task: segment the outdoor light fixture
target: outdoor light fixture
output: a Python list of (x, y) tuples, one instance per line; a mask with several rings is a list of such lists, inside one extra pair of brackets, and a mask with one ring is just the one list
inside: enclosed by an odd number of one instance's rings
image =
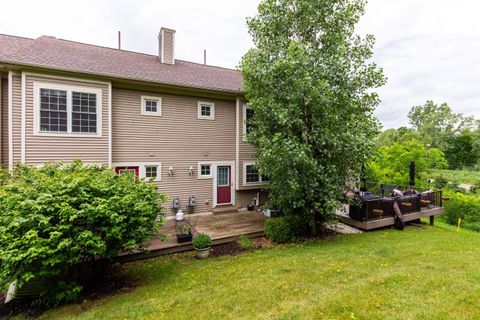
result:
[(172, 166), (170, 166), (168, 170), (168, 174), (169, 176), (173, 176), (174, 172), (174, 170)]
[(193, 166), (190, 166), (189, 171), (189, 175), (192, 176), (193, 176), (194, 172), (193, 173), (193, 169), (194, 171)]

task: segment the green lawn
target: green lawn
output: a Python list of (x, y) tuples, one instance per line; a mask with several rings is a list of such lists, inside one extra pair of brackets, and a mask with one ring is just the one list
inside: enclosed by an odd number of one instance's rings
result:
[(435, 178), (439, 176), (445, 177), (449, 182), (463, 183), (466, 184), (475, 185), (480, 183), (480, 171), (460, 170), (451, 170), (431, 169), (430, 174), (426, 174), (425, 178)]
[(43, 319), (254, 319), (472, 319), (480, 317), (480, 234), (464, 230), (457, 232), (449, 226), (440, 223), (438, 227), (409, 228), (404, 231), (386, 230), (355, 235), (339, 236), (332, 239), (272, 248), (232, 257), (209, 258), (205, 261), (192, 259), (190, 254), (164, 257), (128, 264), (127, 269), (140, 278), (140, 284), (135, 290), (99, 300), (61, 307), (44, 314)]

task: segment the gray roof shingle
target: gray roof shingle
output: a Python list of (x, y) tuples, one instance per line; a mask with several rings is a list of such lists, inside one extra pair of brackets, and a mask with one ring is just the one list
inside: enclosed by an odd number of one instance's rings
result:
[(41, 67), (58, 70), (92, 74), (109, 77), (129, 79), (183, 87), (216, 91), (238, 94), (242, 93), (242, 80), (240, 72), (236, 70), (200, 64), (176, 59), (174, 65), (162, 64), (157, 56), (80, 43), (47, 36), (42, 36), (36, 39), (30, 39), (0, 34), (0, 62)]

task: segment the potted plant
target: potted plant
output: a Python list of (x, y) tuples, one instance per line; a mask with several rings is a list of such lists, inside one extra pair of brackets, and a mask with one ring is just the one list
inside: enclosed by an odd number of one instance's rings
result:
[(176, 232), (177, 242), (180, 243), (192, 241), (192, 237), (193, 237), (192, 233), (192, 229), (190, 225), (186, 223), (177, 223), (176, 226)]
[(198, 235), (193, 239), (192, 244), (194, 248), (197, 252), (197, 256), (202, 259), (204, 259), (208, 257), (212, 243), (212, 241), (209, 235), (203, 233)]

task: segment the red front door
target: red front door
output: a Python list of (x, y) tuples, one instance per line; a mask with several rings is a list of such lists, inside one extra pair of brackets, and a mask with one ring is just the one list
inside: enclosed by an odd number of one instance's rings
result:
[(231, 203), (231, 166), (218, 166), (217, 169), (217, 204), (227, 204)]
[(139, 177), (139, 167), (137, 166), (129, 166), (127, 167), (116, 167), (115, 169), (115, 173), (120, 174), (127, 172), (134, 172), (136, 177)]

